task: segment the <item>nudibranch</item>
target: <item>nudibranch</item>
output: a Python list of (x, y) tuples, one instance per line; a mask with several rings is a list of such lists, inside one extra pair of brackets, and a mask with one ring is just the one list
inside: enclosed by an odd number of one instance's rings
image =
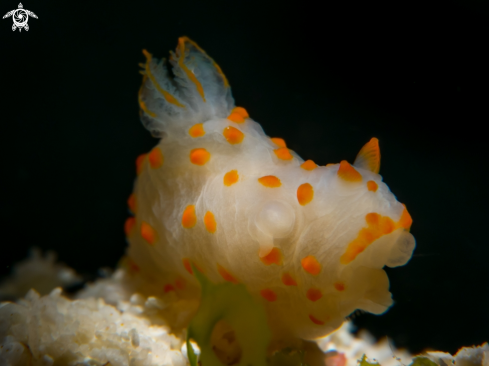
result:
[(392, 303), (388, 277), (382, 268), (404, 265), (411, 257), (416, 242), (409, 232), (412, 220), (404, 205), (397, 201), (379, 174), (380, 153), (377, 139), (373, 138), (362, 148), (353, 164), (344, 161), (320, 167), (311, 160), (304, 161), (279, 138), (269, 138), (258, 123), (252, 120), (244, 108), (235, 106), (228, 81), (221, 69), (199, 46), (184, 36), (169, 57), (172, 73), (166, 68), (165, 60), (158, 60), (145, 50), (146, 63), (142, 65), (143, 80), (139, 95), (142, 123), (160, 141), (151, 151), (137, 158), (137, 179), (128, 203), (133, 216), (126, 221), (125, 229), (129, 244), (128, 255), (134, 267), (143, 275), (158, 283), (164, 292), (175, 291), (179, 297), (188, 298), (200, 294), (193, 271), (198, 270), (215, 283), (227, 281), (244, 284), (249, 292), (265, 305), (273, 332), (308, 339), (323, 336), (339, 327), (347, 316), (358, 309), (377, 314), (384, 312)]

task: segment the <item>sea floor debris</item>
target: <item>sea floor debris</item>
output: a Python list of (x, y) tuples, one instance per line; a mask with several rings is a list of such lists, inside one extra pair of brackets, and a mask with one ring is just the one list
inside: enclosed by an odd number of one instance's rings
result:
[[(186, 331), (181, 324), (188, 324), (198, 305), (194, 301), (177, 300), (173, 291), (161, 297), (150, 296), (153, 286), (134, 276), (125, 268), (120, 268), (105, 278), (101, 278), (74, 294), (64, 294), (61, 286), (69, 286), (80, 281), (80, 277), (72, 269), (56, 262), (53, 253), (43, 257), (38, 249), (28, 258), (15, 266), (13, 274), (0, 285), (0, 300), (15, 298), (15, 301), (0, 302), (0, 366), (42, 365), (139, 366), (167, 365), (180, 366), (190, 365), (187, 355)], [(452, 364), (459, 366), (489, 366), (489, 347), (487, 343), (478, 347), (462, 348), (455, 356), (442, 352), (426, 352), (422, 358), (415, 358), (406, 351), (394, 349), (387, 340), (378, 342), (366, 332), (360, 332), (359, 337), (352, 334), (353, 325), (346, 321), (341, 328), (306, 348), (304, 358), (302, 354), (280, 355), (270, 361), (271, 365), (299, 365), (354, 366), (360, 363), (364, 366), (378, 364), (385, 366), (417, 365), (422, 366), (448, 366)], [(198, 346), (193, 343), (192, 348), (199, 354)]]

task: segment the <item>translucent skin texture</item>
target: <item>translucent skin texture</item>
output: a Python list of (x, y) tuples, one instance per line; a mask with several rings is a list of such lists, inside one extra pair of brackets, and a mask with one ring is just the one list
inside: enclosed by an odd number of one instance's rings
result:
[(266, 305), (273, 332), (306, 339), (320, 337), (338, 328), (347, 316), (358, 308), (379, 315), (392, 304), (388, 278), (382, 267), (404, 265), (411, 257), (416, 242), (408, 230), (412, 221), (404, 206), (398, 202), (377, 172), (381, 160), (375, 138), (363, 148), (353, 166), (345, 162), (318, 166), (310, 161), (305, 162), (297, 154), (285, 147), (282, 140), (269, 138), (258, 123), (254, 122), (242, 108), (235, 109), (229, 85), (219, 67), (194, 42), (182, 37), (175, 53), (170, 57), (174, 78), (170, 76), (162, 62), (156, 61), (146, 52), (143, 83), (139, 96), (143, 124), (155, 135), (162, 138), (152, 151), (138, 159), (138, 177), (129, 203), (136, 217), (127, 220), (126, 231), (130, 245), (128, 255), (140, 272), (154, 281), (161, 282), (162, 291), (174, 291), (181, 297), (199, 296), (190, 263), (194, 264), (213, 282), (229, 281), (243, 284)]

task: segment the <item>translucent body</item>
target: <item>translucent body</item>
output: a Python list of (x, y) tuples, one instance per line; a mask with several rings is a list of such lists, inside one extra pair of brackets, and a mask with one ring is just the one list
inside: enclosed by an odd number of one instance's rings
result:
[(162, 64), (152, 60), (149, 54), (140, 96), (143, 124), (155, 135), (163, 137), (155, 148), (139, 161), (139, 175), (135, 184), (133, 206), (136, 218), (126, 228), (130, 245), (128, 255), (146, 277), (162, 283), (162, 289), (175, 290), (182, 297), (197, 296), (191, 262), (213, 282), (228, 281), (242, 283), (267, 306), (269, 322), (275, 332), (310, 339), (324, 335), (340, 326), (345, 317), (359, 308), (376, 314), (384, 312), (392, 303), (388, 278), (382, 269), (384, 265), (397, 266), (405, 264), (410, 258), (415, 245), (413, 236), (408, 231), (411, 221), (408, 213), (382, 181), (369, 154), (361, 154), (353, 167), (346, 162), (323, 167), (302, 159), (279, 142), (266, 136), (259, 124), (250, 119), (242, 109), (235, 109), (229, 86), (222, 72), (208, 56), (190, 40), (181, 38), (176, 52), (170, 59), (176, 79), (171, 79)]

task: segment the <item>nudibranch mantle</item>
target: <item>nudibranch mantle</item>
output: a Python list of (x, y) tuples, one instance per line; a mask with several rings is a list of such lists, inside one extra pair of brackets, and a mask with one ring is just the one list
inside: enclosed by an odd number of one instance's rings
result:
[(129, 242), (128, 255), (137, 271), (151, 280), (161, 283), (162, 292), (174, 291), (182, 298), (195, 297), (197, 284), (192, 268), (196, 268), (215, 283), (226, 281), (245, 284), (248, 290), (265, 304), (273, 331), (306, 339), (320, 337), (338, 328), (347, 316), (358, 309), (378, 314), (384, 312), (392, 303), (388, 278), (382, 267), (404, 265), (411, 257), (416, 242), (409, 232), (412, 220), (404, 205), (398, 202), (378, 173), (380, 164), (378, 141), (374, 138), (363, 147), (352, 166), (347, 162), (318, 166), (310, 160), (305, 161), (287, 147), (282, 139), (268, 137), (259, 124), (252, 120), (244, 108), (235, 107), (228, 81), (219, 66), (200, 48), (186, 37), (181, 37), (176, 52), (170, 55), (173, 76), (167, 69), (164, 60), (158, 62), (145, 50), (146, 62), (143, 66), (143, 83), (139, 92), (142, 122), (151, 133), (162, 139), (151, 151), (137, 159), (138, 175), (133, 193), (128, 202), (134, 216), (126, 221), (126, 234)]

